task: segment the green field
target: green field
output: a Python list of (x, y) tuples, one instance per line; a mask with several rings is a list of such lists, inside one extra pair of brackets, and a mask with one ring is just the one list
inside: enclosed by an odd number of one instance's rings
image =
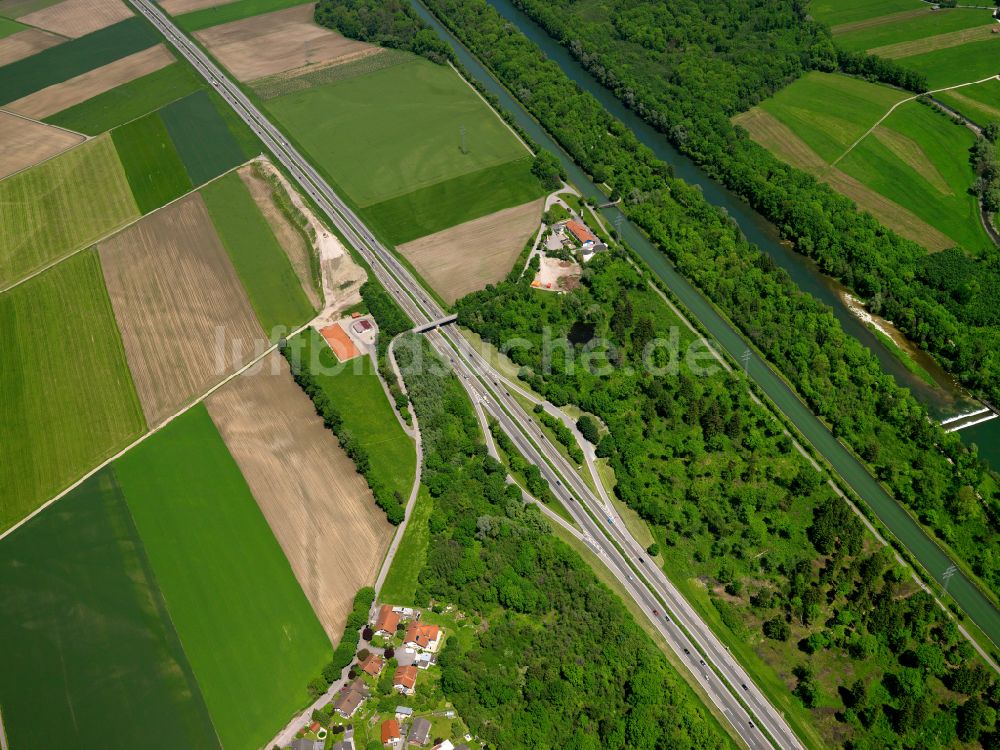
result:
[(294, 327), (309, 320), (315, 312), (309, 302), (285, 252), (278, 242), (238, 174), (231, 172), (201, 189), (213, 222), (246, 290), (259, 322), (265, 331), (272, 332), (279, 326)]
[(506, 208), (523, 204), (542, 196), (545, 191), (531, 171), (532, 157), (526, 157), (438, 183), (366, 208), (363, 213), (367, 220), (377, 228), (385, 240), (392, 244), (400, 244)]
[(835, 160), (885, 114), (893, 104), (908, 97), (908, 93), (839, 74), (810, 72), (759, 105), (788, 126), (819, 155), (828, 162)]
[(45, 119), (47, 123), (90, 135), (96, 135), (140, 117), (199, 89), (203, 84), (190, 66), (177, 62), (147, 75), (143, 76), (60, 112)]
[(382, 387), (370, 358), (366, 356), (359, 357), (341, 366), (323, 339), (311, 328), (300, 337), (303, 343), (303, 359), (324, 391), (342, 415), (344, 426), (368, 452), (374, 475), (384, 482), (390, 490), (400, 493), (406, 502), (409, 497), (416, 468), (416, 455), (413, 441), (404, 432)]
[(52, 6), (61, 0), (0, 0), (0, 14), (10, 18), (18, 18), (27, 14)]
[(0, 684), (4, 729), (11, 748), (76, 748), (82, 750), (140, 747), (150, 750), (207, 750), (220, 747), (208, 713), (169, 617), (112, 471), (105, 469), (0, 543), (0, 638), (4, 655)]
[(63, 81), (152, 46), (160, 41), (158, 34), (148, 22), (138, 17), (134, 17), (82, 37), (64, 42), (27, 58), (0, 67), (0, 105), (6, 104), (43, 88)]
[[(273, 99), (265, 106), (358, 206), (365, 207), (462, 175), (468, 174), (525, 156), (527, 152), (502, 121), (451, 68), (416, 58), (411, 62)], [(460, 128), (464, 128), (466, 153), (462, 153)]]
[(198, 405), (117, 461), (114, 468), (169, 611), (224, 748), (254, 748), (263, 746), (292, 715), (307, 703), (306, 686), (329, 658), (331, 646), (246, 483), (203, 406)]
[(157, 111), (112, 131), (112, 136), (136, 202), (141, 212), (145, 214), (162, 206), (191, 190), (192, 184), (165, 125)]
[(202, 89), (163, 108), (160, 114), (193, 184), (200, 185), (245, 161), (243, 152), (205, 90)]
[(928, 5), (924, 14), (895, 22), (877, 25), (836, 35), (836, 45), (849, 50), (866, 50), (891, 44), (925, 38), (954, 31), (990, 24), (990, 11), (957, 8), (934, 11)]
[(0, 443), (3, 447), (3, 460), (0, 464), (0, 531), (7, 528), (143, 432), (146, 427), (127, 364), (97, 255), (90, 249), (75, 256), (0, 296), (0, 349), (4, 366), (0, 370)]
[(278, 10), (303, 4), (302, 0), (237, 0), (237, 1), (176, 16), (175, 21), (179, 27), (189, 32)]
[(28, 27), (13, 20), (4, 17), (0, 17), (0, 39), (18, 32)]
[(925, 74), (931, 90), (979, 80), (1000, 74), (1000, 35), (992, 35), (990, 38), (919, 55), (896, 59), (897, 63), (904, 67)]
[(416, 594), (418, 586), (418, 577), (425, 564), (430, 535), (428, 523), (433, 507), (433, 500), (425, 486), (421, 485), (413, 510), (407, 522), (407, 526), (379, 595), (379, 601), (402, 605), (417, 605)]
[(111, 138), (104, 136), (82, 144), (52, 159), (0, 181), (0, 288), (4, 288), (66, 253), (91, 243), (140, 215)]
[(817, 20), (827, 24), (832, 27), (841, 24), (855, 22), (900, 12), (928, 7), (920, 0), (846, 0), (814, 0), (808, 4), (808, 12)]
[(1000, 81), (992, 80), (984, 83), (953, 90), (936, 95), (938, 99), (951, 106), (982, 126), (992, 122), (1000, 122)]
[(909, 102), (896, 109), (880, 127), (902, 136), (919, 147), (926, 174), (922, 174), (892, 151), (882, 140), (873, 136), (866, 137), (839, 165), (842, 170), (919, 216), (966, 249), (978, 253), (992, 244), (982, 227), (976, 198), (967, 192), (976, 178), (967, 156), (976, 138), (968, 129), (955, 125), (946, 115), (917, 102)]

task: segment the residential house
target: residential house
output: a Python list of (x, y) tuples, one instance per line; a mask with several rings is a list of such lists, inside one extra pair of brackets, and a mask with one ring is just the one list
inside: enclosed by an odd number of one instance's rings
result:
[(417, 674), (417, 669), (413, 666), (406, 666), (402, 667), (398, 667), (394, 673), (393, 686), (399, 692), (406, 695), (413, 695), (415, 692), (415, 686)]
[(374, 632), (377, 634), (389, 637), (395, 634), (400, 621), (400, 614), (394, 611), (391, 605), (382, 605), (376, 620)]
[(453, 743), (447, 739), (442, 742), (434, 746), (431, 750), (455, 750)]
[(397, 706), (395, 709), (395, 716), (397, 720), (402, 721), (410, 718), (413, 713), (413, 709), (409, 707), (403, 706)]
[(395, 652), (395, 657), (399, 666), (415, 666), (420, 669), (425, 670), (431, 666), (435, 661), (434, 656), (429, 653), (419, 652), (412, 648), (403, 648)]
[(352, 738), (349, 738), (332, 745), (331, 750), (356, 750), (356, 748)]
[(380, 673), (384, 665), (384, 660), (381, 655), (372, 653), (361, 663), (361, 670), (373, 677), (377, 677)]
[(469, 745), (465, 743), (462, 743), (462, 744), (456, 747), (455, 750), (471, 750)]
[(403, 640), (406, 647), (434, 652), (436, 651), (440, 643), (441, 631), (437, 625), (427, 624), (416, 622), (411, 622), (406, 630)]
[(402, 739), (401, 737), (399, 723), (394, 719), (390, 719), (383, 722), (381, 726), (381, 737), (383, 745), (395, 747), (401, 744)]
[(414, 719), (408, 734), (408, 742), (418, 745), (425, 745), (428, 741), (430, 733), (432, 727), (431, 723), (428, 719), (421, 717)]
[(371, 695), (368, 687), (360, 678), (356, 678), (351, 683), (341, 690), (333, 705), (336, 712), (344, 718), (351, 718), (361, 704)]
[(304, 738), (300, 738), (293, 741), (291, 745), (291, 750), (323, 750), (325, 743), (323, 740), (315, 740)]

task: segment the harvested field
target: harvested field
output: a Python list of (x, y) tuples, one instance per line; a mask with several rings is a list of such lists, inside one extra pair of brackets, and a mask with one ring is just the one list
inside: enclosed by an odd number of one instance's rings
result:
[(919, 39), (882, 46), (867, 50), (870, 54), (890, 59), (902, 58), (929, 53), (974, 42), (986, 40), (994, 36), (994, 29), (998, 27), (993, 22), (989, 24)]
[(283, 356), (273, 352), (256, 371), (240, 376), (207, 400), (208, 411), (241, 470), (324, 628), (333, 642), (339, 639), (356, 590), (373, 582), (392, 533), (365, 482), (316, 413), (311, 402), (292, 379)]
[(868, 211), (886, 226), (901, 235), (933, 251), (938, 251), (954, 247), (956, 243), (950, 238), (934, 228), (906, 209), (871, 189), (856, 179), (837, 169), (831, 169), (824, 175), (823, 180), (836, 190), (854, 201), (861, 210)]
[(528, 240), (538, 228), (544, 201), (536, 200), (479, 218), (399, 246), (398, 251), (410, 261), (421, 276), (429, 282), (443, 299), (450, 304), (460, 297), (503, 279)]
[(82, 136), (57, 128), (20, 117), (0, 110), (0, 143), (4, 143), (4, 148), (0, 155), (0, 179), (9, 175), (38, 163), (68, 149), (84, 140)]
[(313, 253), (307, 230), (292, 222), (276, 201), (275, 190), (268, 181), (261, 176), (260, 168), (255, 164), (242, 167), (237, 172), (279, 243), (285, 250), (298, 279), (309, 302), (316, 311), (323, 307), (323, 302), (312, 280)]
[(164, 0), (158, 4), (164, 11), (173, 16), (194, 11), (225, 4), (234, 0)]
[(369, 49), (371, 45), (346, 38), (313, 22), (314, 5), (310, 3), (217, 26), (195, 32), (195, 36), (240, 80), (248, 81), (296, 68), (326, 63), (355, 54), (361, 50)]
[(19, 20), (23, 23), (71, 38), (78, 38), (131, 17), (133, 12), (120, 0), (64, 0), (56, 4), (21, 17)]
[(827, 163), (789, 127), (769, 113), (756, 107), (733, 118), (734, 123), (745, 128), (753, 140), (789, 164), (814, 174), (820, 173), (827, 167)]
[(101, 136), (34, 167), (0, 181), (0, 288), (5, 287), (62, 255), (92, 243), (140, 215), (110, 137)]
[(66, 39), (39, 29), (29, 28), (0, 39), (0, 67), (33, 55), (45, 49), (62, 43)]
[(334, 323), (323, 328), (319, 331), (336, 356), (339, 362), (346, 362), (360, 355), (359, 351), (347, 333), (339, 323)]
[(191, 194), (124, 230), (99, 246), (108, 289), (123, 338), (126, 354), (148, 424), (153, 427), (186, 403), (253, 358), (254, 354), (266, 348), (267, 342), (229, 258), (216, 233), (200, 194)]
[(40, 120), (94, 97), (129, 81), (160, 69), (174, 62), (174, 58), (162, 43), (65, 81), (42, 89), (7, 105), (9, 110)]
[(881, 125), (874, 130), (872, 134), (898, 158), (919, 174), (936, 190), (946, 196), (954, 195), (953, 191), (918, 143), (904, 135)]

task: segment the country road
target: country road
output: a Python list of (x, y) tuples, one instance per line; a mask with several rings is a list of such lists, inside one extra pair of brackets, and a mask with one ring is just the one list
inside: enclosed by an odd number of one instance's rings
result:
[[(608, 560), (634, 587), (629, 591), (646, 612), (658, 611), (657, 623), (680, 657), (690, 663), (692, 673), (750, 748), (801, 748), (801, 744), (783, 719), (709, 629), (659, 571), (643, 569), (650, 582), (642, 582), (634, 565), (644, 552), (619, 524), (600, 525), (575, 502), (574, 493), (596, 508), (601, 502), (592, 496), (588, 487), (572, 471), (564, 476), (575, 492), (571, 493), (562, 482), (565, 470), (560, 452), (540, 435), (527, 436), (535, 424), (503, 389), (499, 389), (490, 369), (468, 346), (463, 337), (445, 329), (431, 330), (428, 336), (437, 349), (446, 355), (529, 460), (535, 461), (559, 498), (574, 509)], [(149, 0), (129, 0), (208, 81), (266, 145), (280, 163), (366, 261), (376, 277), (418, 325), (445, 318), (445, 314), (420, 285), (347, 206), (313, 168), (229, 78)], [(663, 609), (669, 609), (676, 619), (661, 622)], [(496, 399), (505, 399), (502, 408)], [(699, 662), (706, 661), (703, 673)], [(561, 467), (558, 473), (551, 466)]]

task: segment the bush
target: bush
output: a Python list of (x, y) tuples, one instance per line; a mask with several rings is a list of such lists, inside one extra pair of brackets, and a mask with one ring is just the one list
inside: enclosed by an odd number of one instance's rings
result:
[(598, 425), (596, 421), (588, 415), (583, 415), (577, 420), (576, 427), (587, 441), (596, 446), (599, 442), (600, 438)]
[(763, 627), (763, 632), (765, 636), (773, 640), (782, 641), (787, 641), (791, 635), (791, 630), (789, 625), (782, 617), (776, 617), (764, 622)]

